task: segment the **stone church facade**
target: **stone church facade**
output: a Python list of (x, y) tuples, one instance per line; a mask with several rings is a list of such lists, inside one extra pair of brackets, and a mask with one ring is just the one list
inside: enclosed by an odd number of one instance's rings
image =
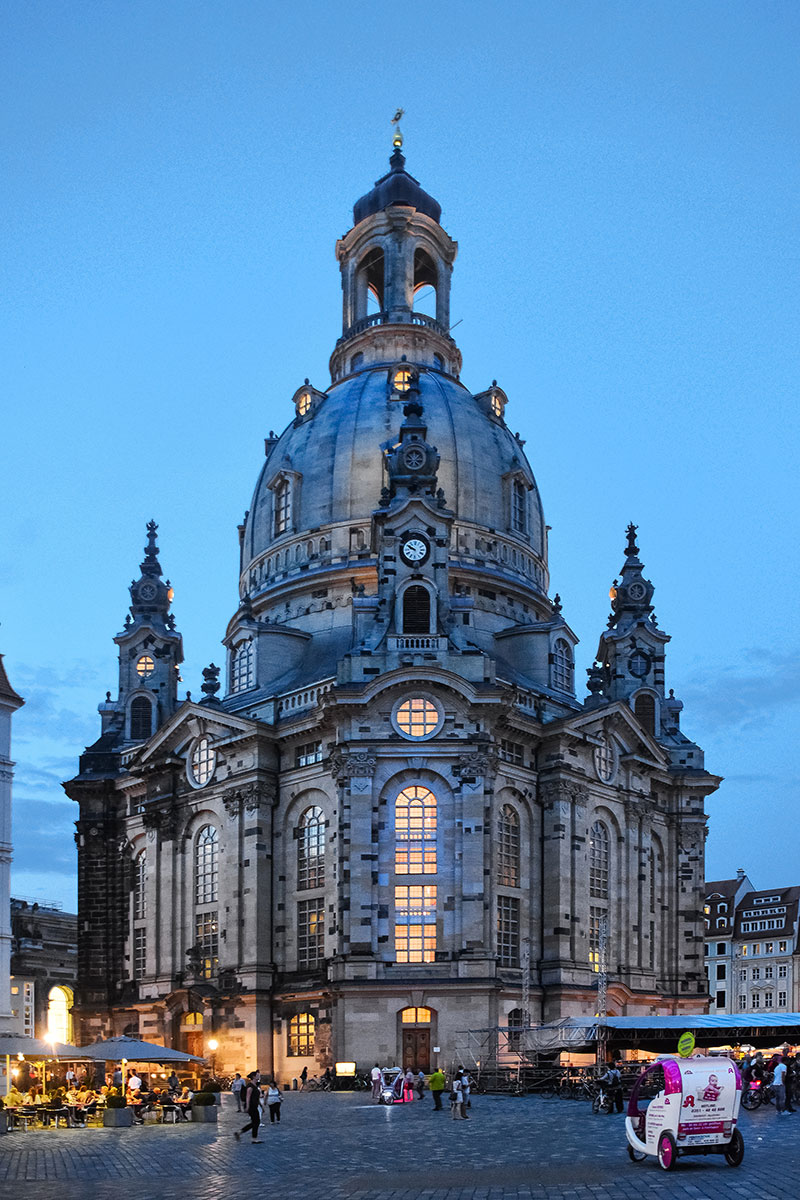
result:
[(605, 967), (609, 1013), (695, 1012), (708, 1001), (703, 958), (704, 798), (720, 781), (705, 771), (702, 751), (680, 731), (681, 703), (665, 691), (665, 645), (631, 525), (586, 698), (576, 693), (573, 632), (548, 586), (547, 535), (539, 492), (521, 440), (506, 424), (507, 397), (496, 383), (473, 395), (460, 380), (461, 355), (449, 331), (450, 280), (457, 247), (440, 224), (441, 206), (409, 175), (398, 143), (387, 173), (355, 206), (353, 228), (336, 244), (344, 298), (343, 330), (331, 357), (331, 385), (322, 391), (305, 381), (292, 397), (293, 419), (280, 437), (267, 437), (265, 462), (240, 531), (239, 605), (225, 633), (225, 668), (207, 667), (200, 701), (176, 695), (182, 652), (152, 522), (119, 647), (119, 687), (100, 707), (102, 732), (65, 788), (78, 805), (79, 977), (73, 1018), (82, 1038), (127, 1031), (203, 1054), (213, 1037), (219, 1069), (262, 1068), (284, 1078), (340, 1061), (394, 1062), (425, 1069), (447, 1060), (457, 1031), (596, 1012), (601, 968)]

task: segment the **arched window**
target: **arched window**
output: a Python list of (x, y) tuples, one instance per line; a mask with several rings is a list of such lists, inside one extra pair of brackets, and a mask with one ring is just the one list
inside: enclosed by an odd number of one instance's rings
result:
[(287, 478), (283, 478), (276, 487), (274, 493), (274, 536), (279, 536), (288, 531), (290, 525), (291, 505), (291, 484)]
[(72, 1017), (71, 1012), (73, 1001), (73, 994), (70, 988), (63, 986), (53, 986), (48, 993), (48, 1039), (69, 1044), (72, 1040)]
[(521, 1007), (510, 1011), (507, 1018), (508, 1032), (507, 1036), (509, 1052), (518, 1053), (521, 1047), (522, 1039), (522, 1032), (526, 1025), (525, 1012)]
[(395, 804), (395, 873), (400, 874), (435, 874), (437, 870), (437, 802), (435, 794), (427, 788), (419, 785), (411, 785), (400, 791)]
[(134, 920), (145, 920), (147, 913), (145, 880), (146, 876), (146, 850), (142, 850), (134, 860), (133, 915)]
[(589, 847), (589, 881), (590, 897), (607, 900), (609, 896), (609, 835), (606, 827), (601, 821), (596, 821), (591, 828)]
[(358, 369), (362, 365), (364, 358), (363, 352), (358, 352), (351, 357), (350, 364), (350, 371), (352, 372)]
[(133, 699), (130, 709), (130, 735), (133, 740), (141, 740), (149, 738), (152, 734), (152, 716), (153, 708), (150, 700), (145, 697), (140, 696)]
[(298, 876), (297, 887), (299, 891), (324, 886), (325, 823), (322, 809), (314, 805), (302, 813), (296, 832), (298, 849)]
[(290, 1018), (288, 1033), (287, 1056), (292, 1057), (309, 1057), (314, 1054), (315, 1044), (315, 1017), (309, 1013), (299, 1013)]
[(254, 647), (252, 639), (248, 639), (233, 651), (232, 668), (232, 689), (233, 693), (243, 691), (253, 687), (255, 682), (254, 663)]
[(520, 828), (518, 812), (508, 803), (500, 811), (497, 824), (497, 883), (503, 886), (515, 888), (520, 887)]
[(634, 708), (634, 712), (642, 727), (651, 735), (655, 735), (655, 720), (656, 710), (654, 697), (648, 693), (641, 693), (635, 697)]
[(435, 317), (437, 312), (437, 273), (435, 264), (429, 254), (423, 248), (417, 248), (414, 257), (413, 298), (413, 310)]
[(551, 657), (552, 663), (551, 681), (554, 688), (571, 693), (573, 689), (574, 662), (571, 648), (568, 642), (562, 638), (558, 638), (555, 643), (553, 653)]
[(196, 842), (196, 904), (201, 905), (216, 903), (218, 896), (218, 832), (213, 826), (207, 825), (201, 829)]
[(513, 531), (521, 533), (527, 533), (528, 527), (528, 506), (527, 487), (521, 479), (513, 479), (511, 493), (511, 526)]
[(407, 588), (403, 595), (403, 634), (430, 634), (431, 604), (430, 595), (427, 589), (420, 585), (414, 585)]

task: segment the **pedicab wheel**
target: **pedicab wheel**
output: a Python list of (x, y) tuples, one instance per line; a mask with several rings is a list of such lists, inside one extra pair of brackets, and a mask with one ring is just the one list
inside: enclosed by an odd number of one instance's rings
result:
[(593, 1114), (597, 1114), (600, 1110), (601, 1101), (601, 1097), (599, 1095), (593, 1098), (591, 1108)]
[(632, 1162), (642, 1162), (646, 1157), (646, 1153), (635, 1149), (629, 1144), (628, 1144), (627, 1148), (629, 1156)]
[(727, 1163), (733, 1167), (738, 1167), (743, 1160), (744, 1154), (744, 1140), (738, 1128), (735, 1129), (731, 1140), (724, 1152), (724, 1156)]
[(666, 1131), (661, 1134), (658, 1144), (658, 1160), (660, 1165), (665, 1171), (669, 1171), (674, 1168), (677, 1157), (677, 1148), (675, 1140), (673, 1136), (670, 1132)]

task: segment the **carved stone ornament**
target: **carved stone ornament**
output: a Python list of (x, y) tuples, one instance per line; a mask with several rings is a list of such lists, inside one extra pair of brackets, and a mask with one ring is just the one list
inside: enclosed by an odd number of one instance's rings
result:
[(277, 799), (277, 788), (274, 782), (257, 782), (253, 781), (225, 791), (222, 795), (223, 804), (229, 816), (236, 816), (241, 808), (250, 813), (258, 812), (263, 803), (274, 803)]
[(364, 752), (354, 753), (333, 753), (329, 761), (329, 768), (334, 778), (339, 784), (343, 784), (350, 778), (370, 779), (373, 775), (376, 767), (376, 759), (374, 755)]
[(542, 783), (539, 790), (540, 798), (545, 806), (564, 802), (581, 806), (586, 806), (589, 799), (588, 791), (579, 784), (564, 780), (556, 780)]
[(149, 837), (151, 832), (158, 832), (163, 840), (175, 840), (178, 832), (179, 822), (179, 815), (177, 809), (173, 806), (166, 808), (148, 806), (143, 813), (143, 823), (148, 832)]
[(484, 777), (495, 773), (497, 762), (497, 752), (492, 748), (484, 752), (468, 752), (461, 755), (451, 767), (451, 771), (457, 778), (466, 777)]

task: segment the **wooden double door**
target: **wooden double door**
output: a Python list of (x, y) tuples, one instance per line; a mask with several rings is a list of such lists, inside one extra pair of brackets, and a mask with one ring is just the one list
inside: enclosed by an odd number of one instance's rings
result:
[(414, 1073), (421, 1071), (428, 1073), (430, 1068), (431, 1033), (429, 1028), (402, 1028), (402, 1065), (404, 1069), (411, 1068)]

